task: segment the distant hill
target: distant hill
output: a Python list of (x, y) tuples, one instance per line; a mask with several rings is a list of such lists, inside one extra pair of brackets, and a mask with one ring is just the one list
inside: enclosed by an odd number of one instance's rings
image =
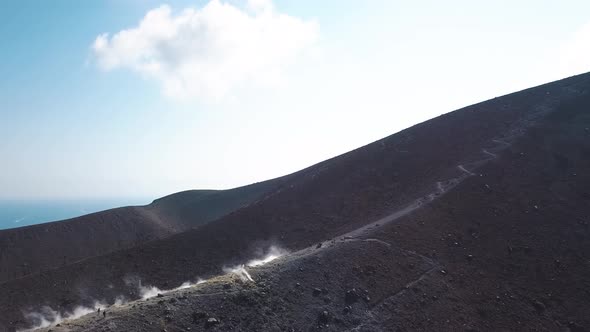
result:
[(164, 238), (185, 230), (202, 225), (249, 204), (280, 183), (281, 179), (277, 179), (228, 190), (192, 190), (170, 195), (156, 200), (147, 206), (122, 207), (66, 220), (5, 230), (0, 230), (0, 283), (48, 270), (57, 268), (92, 257), (135, 246), (151, 241)]

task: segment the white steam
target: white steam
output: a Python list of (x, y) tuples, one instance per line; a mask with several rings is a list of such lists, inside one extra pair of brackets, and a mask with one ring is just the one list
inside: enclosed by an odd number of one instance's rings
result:
[(244, 264), (229, 268), (224, 266), (223, 270), (224, 272), (230, 274), (228, 273), (236, 274), (241, 280), (245, 282), (247, 281), (254, 282), (253, 278), (251, 276), (245, 268)]
[[(114, 306), (120, 306), (129, 302), (125, 296), (117, 296), (113, 305)], [(103, 309), (102, 307), (101, 309)]]
[[(79, 306), (75, 307), (71, 312), (61, 313), (48, 306), (43, 306), (39, 312), (30, 312), (24, 313), (24, 317), (30, 322), (32, 326), (26, 329), (18, 330), (18, 332), (32, 331), (41, 328), (53, 326), (67, 320), (71, 320), (76, 319), (91, 313), (98, 313), (99, 308), (103, 310), (113, 306), (120, 306), (130, 302), (126, 297), (121, 295), (116, 297), (114, 303), (110, 306), (103, 302), (95, 301), (93, 307)], [(144, 300), (157, 296), (159, 294), (164, 294), (175, 291), (189, 288), (207, 281), (199, 278), (197, 283), (185, 282), (178, 287), (170, 290), (161, 290), (154, 286), (150, 286), (146, 287), (142, 286), (140, 280), (138, 285), (140, 298)], [(126, 284), (130, 285), (131, 281), (126, 281)]]
[(157, 296), (159, 294), (164, 293), (160, 289), (154, 286), (146, 287), (144, 287), (140, 285), (140, 291), (139, 291), (141, 299), (144, 300)]
[[(27, 329), (18, 330), (19, 332), (24, 331), (31, 331), (42, 328), (53, 326), (67, 320), (77, 319), (88, 314), (98, 312), (98, 309), (104, 310), (110, 306), (104, 302), (95, 301), (92, 307), (82, 306), (77, 306), (71, 311), (63, 313), (55, 310), (48, 306), (43, 306), (39, 312), (30, 312), (24, 313), (24, 317), (33, 325)], [(287, 251), (276, 246), (271, 246), (265, 255), (234, 267), (224, 267), (223, 270), (226, 274), (231, 273), (237, 275), (243, 282), (255, 282), (245, 267), (258, 267), (266, 264), (288, 253)], [(175, 288), (168, 290), (162, 290), (154, 286), (143, 286), (140, 279), (133, 277), (123, 279), (127, 286), (137, 285), (140, 298), (144, 300), (155, 297), (159, 294), (164, 294), (190, 288), (208, 281), (199, 278), (195, 283), (187, 281)], [(130, 301), (123, 296), (117, 296), (112, 306), (122, 306)], [(111, 284), (108, 288), (112, 288)]]
[(240, 265), (232, 267), (224, 267), (223, 270), (226, 273), (232, 273), (237, 275), (241, 280), (245, 282), (247, 281), (254, 282), (253, 278), (251, 276), (246, 269), (246, 267), (256, 267), (264, 265), (288, 253), (287, 251), (276, 246), (271, 246), (268, 251), (263, 257), (251, 260), (245, 264)]
[(288, 253), (287, 251), (276, 246), (271, 246), (268, 251), (268, 253), (264, 257), (260, 259), (256, 259), (249, 261), (246, 265), (249, 267), (254, 267), (261, 266), (270, 262)]
[(187, 289), (192, 287), (206, 282), (206, 280), (199, 278), (196, 283), (193, 283), (188, 281), (183, 283), (178, 287), (172, 289), (166, 290), (162, 290), (154, 286), (143, 287), (140, 281), (139, 285), (139, 293), (142, 300), (145, 300), (156, 296), (159, 294), (164, 294), (180, 290)]
[(196, 285), (202, 284), (207, 282), (206, 280), (202, 279), (199, 278), (196, 283), (186, 282), (185, 282), (178, 287), (172, 290), (168, 291), (168, 292), (180, 290), (187, 289), (192, 287)]
[[(74, 308), (72, 312), (67, 312), (63, 314), (47, 306), (42, 307), (39, 312), (30, 312), (24, 314), (25, 318), (34, 324), (30, 328), (17, 331), (32, 331), (36, 329), (52, 326), (60, 323), (65, 320), (76, 319), (93, 312), (97, 312), (98, 309), (104, 309), (108, 307), (105, 303), (95, 301), (93, 307), (79, 306)], [(118, 297), (115, 303), (125, 298), (122, 297)]]

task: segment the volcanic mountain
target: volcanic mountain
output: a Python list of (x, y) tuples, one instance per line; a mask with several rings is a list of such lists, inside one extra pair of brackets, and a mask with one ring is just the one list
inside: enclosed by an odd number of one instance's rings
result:
[[(100, 244), (98, 238), (78, 255), (85, 258), (44, 265), (39, 257), (39, 271), (15, 278), (7, 274), (0, 288), (0, 328), (9, 331), (34, 327), (55, 331), (415, 331), (590, 331), (590, 161), (590, 74), (584, 74), (479, 103), (441, 116), (280, 179), (258, 184), (214, 213), (202, 212), (210, 204), (199, 201), (200, 192), (180, 194), (143, 208), (126, 208), (128, 214), (158, 226), (152, 241), (130, 241), (120, 247)], [(62, 247), (55, 240), (45, 241), (43, 248), (13, 238), (7, 256)], [(78, 232), (94, 233), (84, 227), (101, 223), (77, 221), (51, 223), (61, 240), (77, 237), (58, 230), (73, 222)], [(102, 213), (102, 223), (116, 224), (115, 210)], [(17, 272), (14, 261), (1, 267)], [(198, 227), (169, 225), (189, 225), (201, 215)], [(155, 208), (154, 217), (145, 214)], [(135, 232), (132, 227), (121, 232)]]

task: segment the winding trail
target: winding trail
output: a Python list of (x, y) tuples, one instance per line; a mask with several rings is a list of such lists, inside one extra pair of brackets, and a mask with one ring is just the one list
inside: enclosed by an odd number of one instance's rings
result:
[(436, 183), (437, 187), (437, 194), (442, 194), (446, 191), (445, 190), (443, 186), (443, 183), (440, 181), (439, 181)]
[(495, 159), (496, 158), (498, 157), (497, 154), (487, 151), (489, 150), (483, 149), (482, 150), (483, 153), (488, 155)]
[(437, 198), (443, 195), (460, 183), (466, 178), (475, 174), (468, 170), (463, 165), (459, 165), (456, 167), (464, 173), (458, 177), (436, 182), (435, 190), (417, 199), (405, 207), (373, 222), (363, 226), (357, 229), (337, 237), (346, 240), (355, 239), (374, 231), (377, 228), (395, 221), (421, 207), (431, 202)]
[(457, 168), (463, 172), (464, 172), (470, 175), (475, 175), (475, 174), (465, 168), (464, 165), (460, 164), (462, 165), (458, 165)]
[[(384, 298), (369, 309), (366, 313), (367, 321), (347, 331), (361, 331), (370, 330), (381, 331), (373, 323), (383, 320), (379, 313), (381, 311), (388, 311), (386, 302), (389, 303), (395, 302), (402, 296), (407, 293), (409, 289), (422, 282), (436, 272), (445, 273), (441, 264), (430, 258), (412, 251), (399, 248), (404, 251), (421, 257), (425, 262), (429, 263), (431, 267), (415, 279), (409, 282), (400, 290)], [(551, 111), (551, 107), (541, 107), (528, 118), (524, 118), (522, 123), (514, 128), (505, 137), (490, 140), (498, 146), (491, 148), (493, 152), (482, 147), (481, 152), (489, 157), (469, 163), (475, 170), (490, 161), (499, 158), (499, 152), (511, 147), (513, 140), (525, 133), (527, 127), (534, 123), (534, 119)], [(423, 205), (432, 201), (450, 190), (468, 177), (477, 175), (466, 168), (464, 164), (460, 164), (455, 167), (464, 174), (456, 178), (436, 182), (436, 191), (417, 200), (405, 208), (397, 211), (389, 215), (370, 225), (377, 223), (384, 223), (391, 222), (407, 214)], [(372, 227), (363, 227), (355, 231), (349, 233), (344, 237), (354, 241), (356, 236), (365, 235), (376, 228)]]
[(502, 145), (506, 147), (512, 146), (511, 145), (511, 144), (502, 140), (498, 139), (494, 139), (491, 141)]

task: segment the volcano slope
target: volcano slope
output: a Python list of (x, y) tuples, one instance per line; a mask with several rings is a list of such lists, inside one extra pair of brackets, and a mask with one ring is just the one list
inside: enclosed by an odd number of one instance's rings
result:
[(63, 221), (42, 224), (0, 231), (0, 283), (74, 263), (81, 260), (136, 246), (151, 241), (164, 238), (191, 228), (197, 227), (247, 205), (281, 183), (282, 178), (271, 180), (228, 190), (194, 190), (176, 193), (156, 200), (149, 205), (117, 208)]
[[(421, 330), (454, 331), (498, 330), (583, 331), (590, 328), (590, 260), (589, 223), (590, 213), (590, 74), (585, 74), (480, 103), (442, 116), (294, 174), (280, 186), (255, 203), (196, 229), (134, 248), (94, 258), (0, 285), (0, 305), (2, 324), (9, 330), (26, 328), (40, 322), (27, 321), (22, 312), (38, 310), (45, 304), (62, 314), (97, 300), (112, 304), (120, 294), (132, 301), (141, 297), (136, 285), (125, 283), (131, 276), (144, 284), (168, 290), (199, 276), (209, 278), (208, 282), (147, 300), (139, 300), (108, 308), (108, 316), (99, 319), (94, 313), (50, 327), (53, 331), (78, 331), (311, 330), (392, 331)], [(223, 274), (222, 267), (240, 264), (258, 256), (257, 251), (274, 243), (292, 252), (260, 267), (247, 268), (253, 281), (238, 279), (236, 274)]]

